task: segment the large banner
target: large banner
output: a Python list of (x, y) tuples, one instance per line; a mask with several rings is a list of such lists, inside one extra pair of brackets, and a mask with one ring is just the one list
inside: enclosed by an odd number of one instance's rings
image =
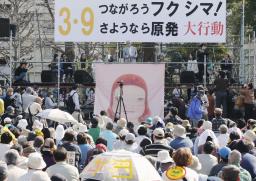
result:
[(60, 42), (123, 42), (127, 41), (138, 42), (199, 42), (220, 43), (226, 41), (226, 0), (138, 0), (55, 0), (55, 41)]
[[(121, 93), (123, 96), (123, 102), (125, 106), (128, 118), (128, 121), (134, 122), (136, 124), (146, 119), (147, 117), (159, 115), (160, 117), (164, 117), (164, 76), (165, 64), (96, 64), (96, 93), (94, 109), (95, 114), (99, 114), (101, 110), (106, 110), (109, 116), (113, 119), (115, 115), (119, 99)], [(121, 117), (125, 118), (123, 104), (121, 104), (121, 111)], [(120, 115), (117, 113), (117, 117), (120, 117)], [(117, 112), (120, 113), (119, 108)]]

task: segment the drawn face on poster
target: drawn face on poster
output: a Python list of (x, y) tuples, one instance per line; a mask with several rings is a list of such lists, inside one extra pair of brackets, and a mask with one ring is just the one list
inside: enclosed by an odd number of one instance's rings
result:
[[(145, 120), (151, 113), (151, 112), (148, 105), (148, 89), (146, 83), (144, 79), (138, 75), (134, 74), (124, 74), (126, 75), (122, 75), (115, 80), (112, 86), (110, 100), (110, 104), (108, 109), (108, 113), (111, 118), (114, 119), (114, 118), (120, 95), (120, 82), (124, 83), (123, 84), (123, 96), (124, 104), (126, 109), (128, 120), (128, 121), (133, 122), (137, 122), (137, 121), (141, 122)], [(121, 117), (125, 117), (123, 106), (122, 104), (121, 107)]]

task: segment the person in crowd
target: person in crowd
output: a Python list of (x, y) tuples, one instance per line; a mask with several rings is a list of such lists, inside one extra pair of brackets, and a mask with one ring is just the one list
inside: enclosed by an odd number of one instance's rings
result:
[(33, 123), (37, 118), (35, 116), (42, 111), (42, 107), (41, 107), (43, 102), (41, 98), (40, 97), (36, 97), (33, 103), (31, 103), (25, 111), (28, 115), (28, 127), (31, 128), (31, 127), (33, 124)]
[(138, 56), (137, 52), (137, 48), (131, 45), (133, 44), (129, 41), (128, 40), (127, 45), (123, 50), (123, 54), (124, 62), (132, 63), (136, 63), (137, 56)]
[[(95, 147), (93, 149), (89, 150), (87, 156), (87, 160), (85, 166), (89, 164), (89, 162), (99, 154), (106, 152), (107, 152), (107, 141), (103, 138), (98, 138), (95, 143)], [(121, 149), (123, 148), (118, 148)]]
[(77, 143), (81, 151), (81, 159), (79, 163), (79, 170), (82, 171), (85, 165), (86, 161), (88, 158), (88, 152), (92, 149), (94, 148), (89, 144), (88, 145), (89, 140), (88, 135), (86, 133), (82, 132), (80, 132), (79, 134), (78, 132), (77, 139)]
[(21, 96), (23, 89), (18, 87), (19, 88), (16, 88), (14, 93), (12, 97), (12, 98), (14, 101), (14, 106), (17, 114), (21, 114), (22, 112), (22, 100)]
[(127, 120), (125, 118), (121, 118), (117, 121), (117, 125), (113, 132), (118, 135), (121, 130), (126, 128), (127, 124)]
[(227, 120), (222, 117), (222, 109), (220, 108), (215, 108), (214, 112), (215, 116), (215, 117), (212, 121), (212, 130), (215, 132), (219, 132), (219, 129), (220, 125), (227, 125)]
[(44, 141), (44, 143), (40, 151), (44, 160), (46, 164), (46, 167), (43, 169), (44, 171), (49, 167), (55, 164), (57, 162), (54, 159), (53, 153), (56, 149), (56, 147), (53, 139), (51, 138), (46, 138)]
[(172, 96), (176, 97), (177, 98), (181, 97), (182, 95), (182, 88), (181, 90), (180, 86), (178, 86), (174, 88), (172, 92)]
[(223, 180), (224, 181), (237, 181), (239, 180), (239, 176), (240, 172), (239, 168), (233, 165), (228, 165), (224, 167), (223, 167), (221, 175), (221, 177)]
[(9, 118), (12, 120), (14, 120), (15, 116), (16, 118), (15, 112), (15, 108), (11, 106), (8, 106), (5, 113), (1, 116), (1, 121), (2, 119), (1, 124), (2, 125), (4, 126), (4, 119)]
[(13, 91), (14, 93), (13, 88), (8, 88), (6, 94), (6, 96), (4, 98), (4, 103), (5, 109), (9, 106), (15, 107), (14, 100), (12, 96), (13, 96)]
[(169, 112), (166, 116), (164, 120), (166, 124), (167, 123), (170, 122), (174, 124), (174, 125), (179, 124), (183, 123), (182, 122), (182, 120), (178, 115), (178, 109), (175, 107), (171, 107)]
[(46, 166), (46, 165), (40, 153), (36, 152), (34, 153), (29, 154), (28, 159), (28, 165), (27, 163), (28, 168), (28, 172), (26, 174), (19, 178), (19, 181), (30, 180), (31, 180), (33, 174), (39, 172), (44, 172), (42, 171)]
[(72, 86), (72, 89), (68, 95), (68, 99), (69, 97), (73, 98), (70, 100), (73, 100), (72, 103), (73, 104), (71, 108), (71, 105), (66, 105), (68, 106), (67, 108), (69, 113), (71, 114), (76, 110), (80, 110), (80, 108), (79, 95), (77, 91), (78, 87), (79, 86), (75, 84), (75, 85)]
[(207, 96), (209, 103), (209, 105), (207, 109), (208, 115), (208, 120), (212, 120), (214, 117), (215, 103), (215, 98), (213, 94), (215, 92), (211, 89), (209, 89)]
[(46, 97), (43, 99), (45, 99), (44, 102), (44, 108), (47, 109), (52, 109), (57, 107), (57, 103), (54, 102), (53, 97), (53, 93), (52, 92), (48, 92)]
[(94, 57), (94, 60), (92, 61), (91, 68), (92, 72), (92, 76), (95, 82), (96, 80), (95, 81), (96, 76), (95, 78), (96, 70), (96, 65), (100, 63), (103, 63), (103, 59), (102, 61), (100, 54), (96, 53)]
[(79, 168), (79, 163), (81, 159), (81, 151), (78, 145), (76, 144), (75, 143), (75, 133), (72, 131), (66, 131), (64, 135), (63, 142), (63, 144), (61, 146), (65, 148), (68, 152), (70, 157), (68, 159), (68, 163), (76, 167), (77, 168)]
[(116, 140), (117, 140), (117, 136), (113, 131), (113, 125), (114, 127), (113, 123), (109, 122), (106, 125), (106, 130), (105, 130), (100, 133), (100, 137), (105, 138), (107, 141), (107, 147), (109, 151), (112, 151), (113, 149), (113, 145)]
[(218, 160), (217, 159), (213, 154), (216, 148), (215, 147), (214, 143), (210, 141), (207, 141), (204, 145), (203, 149), (203, 153), (202, 154), (198, 154), (198, 158), (200, 163), (201, 163), (202, 167), (200, 171), (198, 172), (205, 175), (209, 175), (211, 170), (214, 166), (218, 164)]
[(201, 43), (200, 48), (197, 52), (197, 56), (198, 68), (199, 72), (198, 73), (198, 79), (200, 83), (204, 83), (203, 82), (204, 75), (205, 76), (207, 77), (207, 73), (206, 71), (206, 75), (203, 74), (205, 74), (204, 71), (204, 63), (205, 61), (208, 62), (208, 53), (206, 44), (202, 44)]
[(22, 169), (17, 166), (19, 159), (19, 154), (17, 150), (9, 149), (11, 150), (8, 150), (5, 154), (5, 161), (8, 167), (8, 180), (13, 181), (18, 181), (20, 177), (24, 176), (27, 172), (25, 169)]
[(21, 98), (22, 100), (22, 109), (23, 111), (27, 110), (28, 106), (33, 103), (36, 97), (38, 97), (34, 94), (34, 90), (30, 87), (27, 87), (25, 92), (23, 93)]
[(225, 74), (222, 73), (224, 72), (220, 72), (220, 73), (219, 77), (215, 79), (214, 83), (215, 87), (216, 104), (216, 107), (221, 108), (222, 105), (223, 109), (223, 113), (224, 117), (226, 116), (227, 112), (227, 92), (229, 84), (227, 79), (225, 79)]
[(40, 153), (41, 151), (41, 149), (44, 144), (44, 138), (41, 136), (36, 136), (33, 143), (33, 147), (37, 150), (36, 151)]
[(26, 82), (24, 83), (28, 82), (26, 79), (27, 74), (28, 70), (28, 63), (26, 62), (21, 62), (18, 68), (15, 70), (14, 75), (15, 82)]
[(4, 161), (5, 152), (9, 150), (12, 145), (13, 138), (10, 131), (5, 131), (7, 132), (2, 133), (0, 143), (0, 151), (1, 149), (0, 156), (0, 160)]
[(232, 71), (232, 63), (233, 63), (229, 54), (226, 54), (223, 58), (223, 60), (221, 60), (221, 69), (226, 75), (228, 79), (231, 79)]
[[(162, 177), (163, 179), (163, 181), (174, 181), (176, 180), (181, 181), (185, 179), (185, 180), (190, 181), (198, 181), (199, 179), (198, 173), (193, 170), (190, 168), (188, 167), (192, 164), (193, 158), (191, 151), (189, 148), (179, 148), (179, 149), (175, 151), (173, 155), (173, 159), (175, 163), (175, 167), (171, 167), (165, 172), (164, 172)], [(176, 173), (180, 171), (181, 171), (181, 175), (180, 173), (178, 180), (175, 176), (177, 174), (172, 175), (171, 174), (169, 178), (166, 173), (167, 172)]]
[(128, 151), (135, 152), (136, 152), (137, 148), (138, 150), (138, 144), (137, 146), (135, 135), (133, 133), (129, 133), (125, 136), (125, 140), (124, 144), (125, 143), (123, 147), (123, 149)]
[(197, 126), (199, 120), (203, 118), (203, 116), (207, 113), (204, 110), (202, 101), (202, 97), (204, 94), (204, 88), (200, 87), (198, 87), (197, 94), (195, 97), (193, 97), (188, 108), (188, 113), (187, 115), (190, 120), (191, 120), (192, 124), (192, 126)]
[[(2, 116), (5, 112), (5, 110), (4, 101), (2, 97), (0, 97), (0, 116)], [(0, 90), (2, 91), (1, 87)], [(0, 93), (0, 95), (1, 95), (1, 94)]]
[(229, 139), (228, 128), (225, 124), (221, 124), (223, 125), (220, 125), (219, 129), (220, 135), (216, 138), (218, 139), (219, 147), (224, 147), (228, 145)]
[(27, 169), (27, 165), (28, 159), (27, 157), (23, 156), (23, 147), (18, 143), (16, 144), (13, 145), (13, 147), (12, 145), (10, 149), (15, 150), (18, 152), (19, 156), (17, 161), (17, 165), (16, 163), (17, 167), (18, 167), (25, 170)]
[(73, 68), (72, 64), (65, 54), (62, 54), (60, 60), (60, 61), (62, 64), (64, 74), (63, 79), (66, 83), (68, 80), (68, 82), (72, 82), (73, 74)]
[(218, 164), (214, 166), (213, 167), (211, 170), (209, 175), (212, 176), (218, 176), (219, 172), (221, 171), (223, 167), (228, 165), (228, 159), (230, 152), (231, 154), (231, 149), (227, 147), (223, 147), (219, 149), (218, 152), (219, 158), (220, 160)]
[(175, 148), (175, 150), (180, 148), (185, 147), (192, 149), (193, 147), (193, 143), (186, 135), (186, 129), (181, 125), (175, 125), (174, 128), (174, 132), (173, 130), (174, 137), (175, 137), (173, 141), (171, 141), (170, 145), (174, 150)]
[(192, 53), (190, 53), (188, 58), (187, 67), (187, 71), (192, 71), (196, 74), (195, 75), (199, 72), (197, 61), (193, 56)]
[(162, 150), (166, 150), (170, 152), (170, 156), (172, 154), (173, 150), (173, 148), (168, 145), (164, 137), (165, 137), (165, 134), (163, 129), (161, 128), (156, 128), (153, 132), (153, 143), (144, 147), (144, 148), (141, 152), (142, 155), (149, 155), (155, 157), (157, 157), (158, 152)]
[(52, 177), (54, 175), (59, 174), (66, 178), (69, 181), (78, 181), (79, 179), (79, 173), (77, 167), (71, 165), (66, 162), (68, 153), (66, 149), (64, 147), (60, 147), (56, 149), (53, 154), (54, 154), (54, 158), (56, 162), (57, 163), (53, 165), (48, 168), (47, 169), (46, 171), (49, 176), (50, 177)]
[(246, 121), (251, 118), (252, 118), (254, 105), (254, 88), (252, 83), (249, 83), (249, 84), (245, 86), (245, 88), (240, 90), (240, 94), (244, 96), (244, 100), (245, 114), (245, 119)]
[(88, 134), (92, 136), (94, 142), (97, 142), (95, 141), (99, 138), (101, 131), (98, 125), (99, 123), (99, 117), (95, 117), (91, 119), (91, 127), (88, 132)]
[(0, 165), (0, 180), (3, 181), (7, 181), (8, 175), (8, 168), (4, 165)]
[(114, 141), (113, 148), (114, 150), (118, 150), (122, 148), (125, 143), (124, 143), (126, 135), (130, 132), (126, 129), (121, 129), (123, 130), (119, 131), (118, 137), (119, 136), (118, 140), (115, 142)]
[(171, 157), (169, 152), (166, 150), (161, 150), (163, 151), (159, 151), (157, 157), (155, 167), (156, 169), (159, 173), (161, 175), (170, 167), (174, 165), (174, 161)]
[(139, 125), (141, 126), (138, 126), (137, 130), (137, 134), (138, 136), (136, 138), (136, 142), (139, 146), (141, 142), (144, 138), (148, 138), (147, 132), (147, 128), (143, 125)]
[(244, 140), (241, 140), (237, 142), (235, 149), (237, 149), (242, 155), (242, 159), (240, 163), (242, 168), (246, 169), (250, 174), (252, 178), (252, 179), (256, 179), (256, 157), (250, 153), (253, 148), (253, 145), (250, 143)]
[(250, 173), (246, 170), (240, 166), (240, 163), (242, 159), (242, 156), (240, 152), (236, 150), (233, 150), (230, 154), (228, 158), (228, 162), (230, 165), (234, 165), (238, 167), (240, 171), (239, 178), (240, 181), (251, 181), (252, 179)]

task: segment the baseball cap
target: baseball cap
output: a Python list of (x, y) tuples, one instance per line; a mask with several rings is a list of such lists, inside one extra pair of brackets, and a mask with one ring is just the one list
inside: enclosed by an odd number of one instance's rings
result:
[(128, 133), (125, 138), (125, 141), (131, 141), (135, 142), (136, 139), (134, 134), (130, 133)]
[(231, 149), (227, 147), (223, 147), (219, 149), (218, 154), (219, 154), (221, 158), (228, 159), (229, 154), (231, 153)]

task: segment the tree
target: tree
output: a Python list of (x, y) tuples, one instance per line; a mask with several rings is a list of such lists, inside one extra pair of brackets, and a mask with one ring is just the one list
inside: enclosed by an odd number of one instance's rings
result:
[(34, 17), (33, 4), (33, 0), (6, 0), (6, 3), (1, 5), (0, 10), (4, 17), (9, 18), (11, 23), (16, 29), (15, 37), (13, 37), (12, 46), (13, 50), (11, 56), (9, 49), (4, 50), (0, 52), (1, 56), (6, 56), (11, 58), (15, 61), (18, 61), (18, 59), (23, 57), (31, 52), (33, 48), (33, 41), (30, 41), (34, 31), (34, 26), (32, 22)]

